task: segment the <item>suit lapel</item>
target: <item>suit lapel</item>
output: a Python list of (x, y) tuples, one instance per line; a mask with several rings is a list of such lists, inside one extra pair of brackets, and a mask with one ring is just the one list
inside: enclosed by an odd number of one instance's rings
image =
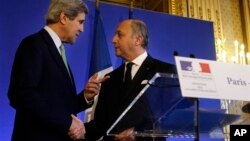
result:
[(138, 86), (138, 82), (140, 86), (141, 81), (145, 80), (143, 79), (147, 79), (146, 75), (147, 76), (150, 72), (151, 73), (152, 66), (153, 62), (151, 58), (149, 57), (147, 57), (143, 63), (134, 77), (132, 81), (132, 86)]
[(153, 63), (152, 58), (148, 56), (143, 63), (134, 77), (132, 81), (130, 86), (127, 91), (124, 95), (124, 101), (126, 106), (127, 104), (125, 103), (131, 102), (137, 95), (144, 86), (144, 85), (141, 84), (141, 83), (144, 79), (148, 79), (148, 75), (153, 72), (152, 71), (152, 69)]
[[(46, 30), (42, 29), (40, 32), (44, 38), (45, 41), (48, 45), (48, 49), (51, 54), (51, 55), (54, 59), (56, 63), (61, 69), (60, 69), (68, 80), (69, 82), (73, 81), (72, 82), (71, 84), (74, 86), (75, 86), (73, 77), (71, 73), (71, 72), (70, 70), (70, 74), (69, 74), (65, 65), (62, 58), (55, 45), (52, 39), (49, 34), (48, 34)], [(71, 75), (71, 78), (70, 77), (69, 75)], [(72, 80), (71, 79), (72, 78)]]

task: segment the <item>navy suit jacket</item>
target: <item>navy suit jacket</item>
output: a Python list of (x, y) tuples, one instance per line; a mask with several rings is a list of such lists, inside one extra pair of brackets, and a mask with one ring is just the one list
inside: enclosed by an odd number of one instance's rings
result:
[(52, 39), (46, 30), (42, 29), (41, 31), (26, 38), (21, 42), (17, 50), (12, 70), (10, 85), (8, 94), (11, 106), (16, 109), (16, 113), (13, 133), (12, 136), (12, 141), (68, 141), (72, 140), (68, 137), (67, 133), (72, 121), (70, 115), (75, 114), (89, 107), (84, 98), (82, 92), (77, 95), (77, 94), (72, 73), (70, 78), (62, 59)]
[[(105, 137), (106, 132), (115, 121), (118, 117), (131, 102), (142, 89), (144, 88), (145, 84), (140, 84), (144, 80), (150, 80), (154, 76), (156, 72), (176, 73), (176, 66), (160, 61), (148, 56), (143, 63), (134, 77), (129, 87), (125, 91), (123, 88), (123, 83), (124, 69), (125, 65), (123, 64), (118, 68), (109, 74), (110, 78), (102, 84), (102, 85), (95, 113), (94, 120), (90, 121), (91, 122), (85, 124), (86, 132), (86, 137), (85, 135), (86, 140), (90, 141), (94, 141), (104, 135), (104, 140), (111, 140)], [(136, 126), (140, 122), (144, 119), (143, 114), (148, 114), (146, 110), (143, 106), (143, 104), (139, 104), (130, 114), (132, 115), (126, 118), (127, 120), (120, 124), (120, 129), (116, 131), (119, 132), (118, 133), (125, 129)], [(134, 118), (133, 113), (137, 113), (142, 113), (141, 117)]]

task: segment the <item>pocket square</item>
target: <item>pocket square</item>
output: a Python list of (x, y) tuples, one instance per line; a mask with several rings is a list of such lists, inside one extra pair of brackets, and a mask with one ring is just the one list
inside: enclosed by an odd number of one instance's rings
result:
[(147, 84), (148, 82), (148, 80), (144, 80), (140, 83), (143, 84)]

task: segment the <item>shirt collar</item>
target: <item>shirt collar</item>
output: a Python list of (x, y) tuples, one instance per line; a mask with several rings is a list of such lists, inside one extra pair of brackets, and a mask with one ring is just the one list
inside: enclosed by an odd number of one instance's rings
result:
[[(132, 62), (137, 66), (141, 66), (141, 65), (146, 58), (147, 58), (148, 54), (146, 51), (140, 55), (133, 60)], [(126, 64), (128, 63), (127, 61)]]
[(56, 46), (59, 51), (59, 47), (60, 47), (62, 43), (59, 37), (50, 27), (46, 26), (43, 28), (48, 32)]

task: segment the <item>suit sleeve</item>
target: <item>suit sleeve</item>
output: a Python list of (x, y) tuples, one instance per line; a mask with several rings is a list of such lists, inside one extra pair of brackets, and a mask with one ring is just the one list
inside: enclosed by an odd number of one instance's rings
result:
[(101, 90), (99, 94), (98, 103), (97, 103), (95, 112), (94, 116), (94, 120), (90, 121), (89, 123), (85, 123), (86, 133), (85, 137), (87, 141), (88, 140), (97, 140), (101, 137), (106, 134), (107, 133), (105, 133), (108, 127), (106, 127), (107, 123), (109, 119), (107, 119), (106, 114), (107, 114), (106, 107), (107, 103), (106, 102), (110, 100), (107, 100), (107, 95), (105, 94), (109, 94), (107, 88), (107, 83), (110, 81), (108, 80), (102, 84)]
[(78, 113), (86, 109), (91, 107), (93, 105), (94, 101), (89, 101), (87, 102), (84, 96), (84, 90), (80, 92), (77, 96), (77, 101), (78, 107), (77, 105), (78, 108), (76, 112), (77, 113)]

